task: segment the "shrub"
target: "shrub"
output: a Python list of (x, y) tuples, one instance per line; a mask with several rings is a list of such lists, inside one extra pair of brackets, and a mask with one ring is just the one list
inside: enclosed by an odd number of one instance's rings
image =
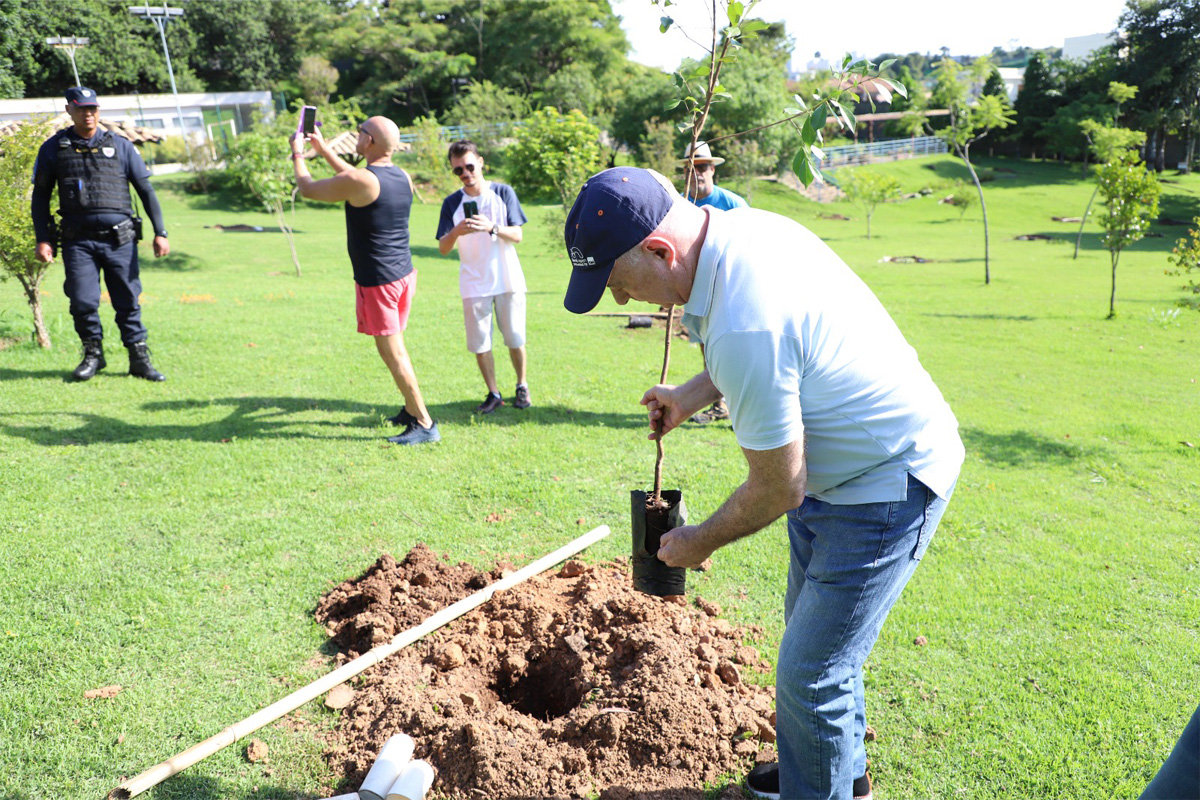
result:
[(577, 108), (560, 115), (556, 108), (546, 107), (533, 113), (516, 132), (516, 141), (510, 149), (512, 184), (523, 197), (559, 200), (565, 208), (569, 208), (584, 180), (599, 170), (601, 164), (600, 131)]

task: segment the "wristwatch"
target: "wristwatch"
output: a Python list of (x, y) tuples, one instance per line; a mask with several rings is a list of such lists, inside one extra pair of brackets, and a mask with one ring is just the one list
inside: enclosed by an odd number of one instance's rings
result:
[(494, 239), (497, 237), (497, 231), (498, 227), (494, 222), (491, 229), (488, 234)]
[(156, 231), (155, 237), (168, 238), (168, 234), (166, 230)]

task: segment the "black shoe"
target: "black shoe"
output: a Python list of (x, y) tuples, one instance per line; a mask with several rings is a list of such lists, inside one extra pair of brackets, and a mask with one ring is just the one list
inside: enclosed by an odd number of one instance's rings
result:
[(709, 409), (694, 415), (690, 419), (691, 422), (702, 425), (715, 421), (729, 419), (729, 412), (724, 400), (719, 400), (712, 405)]
[(436, 421), (432, 422), (429, 428), (423, 428), (414, 420), (403, 433), (386, 439), (391, 443), (401, 445), (412, 445), (437, 442), (441, 440), (440, 434)]
[(102, 340), (98, 339), (82, 340), (83, 356), (81, 361), (71, 375), (77, 381), (86, 381), (90, 379), (99, 371), (106, 367), (106, 362), (103, 351)]
[(778, 762), (758, 765), (746, 777), (746, 787), (753, 796), (770, 800), (779, 800), (780, 796), (779, 781), (779, 767)]
[(524, 409), (531, 406), (530, 394), (527, 385), (517, 385), (515, 392), (515, 397), (513, 402), (513, 406), (518, 409)]
[(151, 364), (149, 351), (145, 341), (125, 345), (129, 352), (129, 374), (133, 376), (156, 382), (166, 381), (166, 377), (155, 369)]
[[(780, 799), (779, 780), (779, 767), (777, 762), (757, 766), (748, 775), (746, 781), (747, 788), (754, 796), (776, 800)], [(854, 800), (873, 800), (873, 786), (869, 771), (862, 776), (854, 780), (852, 790)]]
[(407, 427), (412, 423), (417, 422), (417, 419), (407, 412), (406, 408), (402, 406), (398, 413), (394, 416), (386, 418), (386, 421), (397, 427)]
[(489, 393), (482, 403), (476, 407), (475, 412), (483, 414), (487, 414), (491, 413), (501, 406), (505, 404), (500, 393)]

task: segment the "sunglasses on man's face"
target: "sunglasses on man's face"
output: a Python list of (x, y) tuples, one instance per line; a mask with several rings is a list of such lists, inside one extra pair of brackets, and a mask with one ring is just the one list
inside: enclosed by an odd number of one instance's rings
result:
[(467, 163), (467, 164), (455, 167), (452, 169), (454, 176), (461, 176), (465, 170), (470, 173), (474, 174), (476, 170), (476, 163)]
[(373, 137), (371, 133), (364, 127), (360, 126), (358, 129), (358, 132), (365, 135), (373, 141)]

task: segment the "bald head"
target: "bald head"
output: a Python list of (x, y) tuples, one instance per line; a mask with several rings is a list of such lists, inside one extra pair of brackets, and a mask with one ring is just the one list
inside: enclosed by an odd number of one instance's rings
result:
[(370, 135), (373, 141), (378, 148), (385, 151), (384, 155), (389, 155), (398, 149), (400, 132), (396, 124), (389, 118), (382, 116), (375, 116), (368, 118), (360, 128)]

